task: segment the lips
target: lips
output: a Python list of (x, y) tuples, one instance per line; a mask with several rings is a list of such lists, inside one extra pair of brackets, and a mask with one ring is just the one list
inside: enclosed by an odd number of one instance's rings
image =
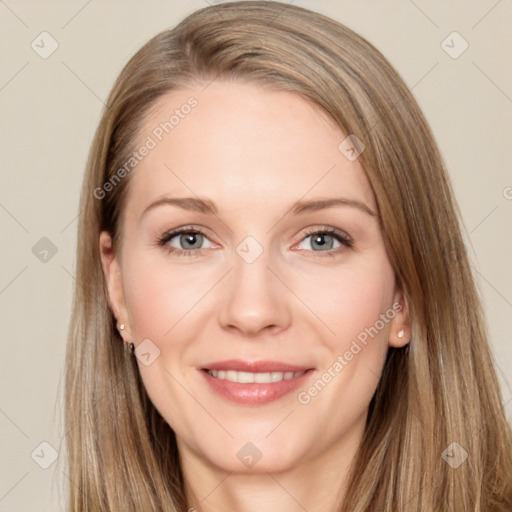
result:
[(277, 361), (255, 361), (251, 362), (238, 360), (227, 360), (209, 363), (199, 369), (212, 389), (223, 397), (240, 404), (251, 405), (262, 405), (278, 399), (299, 387), (312, 372), (313, 368), (306, 366), (294, 365)]
[(286, 363), (275, 361), (253, 361), (253, 362), (238, 360), (227, 360), (225, 361), (213, 362), (203, 366), (202, 370), (229, 370), (243, 372), (263, 373), (270, 372), (297, 372), (311, 369), (311, 366), (305, 366), (293, 365)]

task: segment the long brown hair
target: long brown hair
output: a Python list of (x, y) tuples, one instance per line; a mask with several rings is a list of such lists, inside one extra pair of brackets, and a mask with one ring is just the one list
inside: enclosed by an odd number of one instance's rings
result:
[[(359, 157), (375, 194), (388, 255), (411, 312), (412, 338), (406, 349), (390, 348), (382, 378), (370, 405), (366, 430), (352, 468), (347, 494), (340, 512), (512, 511), (512, 434), (504, 414), (502, 400), (490, 350), (485, 319), (461, 234), (462, 221), (444, 163), (428, 124), (404, 81), (375, 47), (342, 24), (303, 8), (270, 1), (225, 3), (197, 10), (176, 26), (155, 36), (130, 59), (115, 82), (91, 147), (81, 193), (74, 302), (67, 349), (65, 399), (70, 511), (182, 511), (187, 507), (175, 435), (151, 403), (142, 384), (134, 358), (126, 355), (111, 312), (100, 261), (99, 232), (107, 229), (118, 247), (121, 219), (130, 176), (125, 177), (100, 199), (95, 191), (104, 187), (128, 159), (142, 122), (157, 100), (174, 89), (215, 80), (242, 80), (294, 92), (324, 108), (345, 134), (355, 134), (366, 146)], [(457, 467), (446, 462), (455, 450), (468, 458)]]

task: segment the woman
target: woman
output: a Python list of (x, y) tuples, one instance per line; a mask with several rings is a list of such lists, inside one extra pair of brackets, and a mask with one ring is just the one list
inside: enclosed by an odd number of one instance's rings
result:
[(444, 165), (429, 126), (401, 78), (373, 46), (343, 25), (303, 8), (272, 2), (233, 2), (197, 10), (177, 26), (154, 37), (128, 62), (114, 85), (92, 146), (82, 190), (77, 260), (77, 285), (67, 355), (66, 404), (71, 510), (176, 511), (180, 510), (384, 511), (512, 511), (512, 442), (488, 345), (485, 321), (462, 239), (460, 217)]

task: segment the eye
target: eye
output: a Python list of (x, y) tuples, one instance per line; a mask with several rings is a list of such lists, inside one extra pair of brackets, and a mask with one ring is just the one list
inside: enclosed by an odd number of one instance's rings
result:
[[(164, 246), (170, 253), (174, 253), (178, 256), (191, 256), (196, 255), (201, 252), (203, 242), (208, 239), (202, 231), (198, 229), (190, 227), (183, 227), (166, 233), (158, 239), (157, 244), (160, 246)], [(175, 239), (177, 240), (172, 244), (171, 242)]]
[[(347, 234), (330, 227), (326, 227), (314, 230), (307, 231), (303, 240), (309, 240), (309, 247), (305, 248), (315, 253), (314, 257), (321, 256), (319, 257), (328, 256), (333, 257), (337, 254), (353, 247), (353, 239)], [(339, 246), (334, 247), (336, 242)], [(293, 247), (297, 248), (300, 244)], [(317, 254), (319, 253), (326, 253), (324, 254)]]

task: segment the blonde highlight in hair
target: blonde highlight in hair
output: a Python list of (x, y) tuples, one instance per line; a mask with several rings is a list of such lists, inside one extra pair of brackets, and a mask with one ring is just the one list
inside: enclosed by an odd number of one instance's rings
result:
[[(172, 29), (162, 32), (145, 44), (128, 62), (114, 84), (91, 147), (81, 192), (74, 301), (66, 358), (65, 402), (70, 511), (183, 511), (187, 506), (175, 435), (148, 398), (133, 358), (126, 355), (110, 309), (99, 249), (99, 234), (103, 230), (110, 232), (117, 247), (122, 237), (122, 214), (131, 177), (126, 177), (100, 201), (92, 192), (105, 184), (128, 158), (145, 117), (164, 94), (187, 85), (218, 80), (238, 80), (291, 91), (320, 106), (345, 134), (355, 134), (367, 147), (359, 157), (374, 191), (388, 255), (411, 312), (412, 340), (405, 349), (390, 348), (381, 380), (371, 403), (365, 433), (351, 470), (347, 494), (339, 512), (512, 511), (512, 434), (506, 419), (488, 340), (485, 319), (461, 233), (462, 221), (441, 155), (424, 116), (403, 80), (376, 48), (348, 28), (324, 16), (302, 8), (270, 1), (226, 3), (197, 10)], [(453, 441), (469, 452), (467, 461), (454, 470), (440, 456)]]

